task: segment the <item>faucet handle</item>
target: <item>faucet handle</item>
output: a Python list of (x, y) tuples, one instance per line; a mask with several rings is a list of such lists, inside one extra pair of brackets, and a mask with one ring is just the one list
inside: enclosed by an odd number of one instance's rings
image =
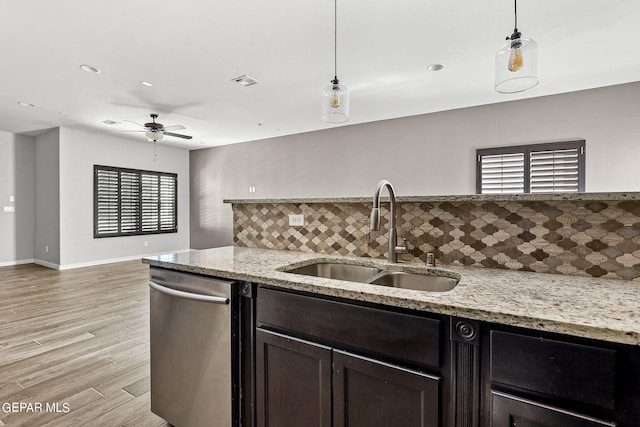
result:
[(395, 248), (395, 252), (398, 253), (408, 253), (409, 251), (409, 244), (407, 238), (402, 238), (403, 242), (403, 245), (401, 246), (396, 246)]

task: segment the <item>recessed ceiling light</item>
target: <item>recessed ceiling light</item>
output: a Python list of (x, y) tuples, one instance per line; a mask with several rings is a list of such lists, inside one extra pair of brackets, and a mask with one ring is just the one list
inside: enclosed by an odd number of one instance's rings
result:
[(66, 116), (70, 115), (71, 114), (66, 112), (62, 111), (57, 112), (61, 115)]
[(442, 70), (445, 67), (441, 64), (431, 64), (427, 66), (427, 70), (433, 72)]
[(20, 105), (26, 107), (34, 107), (34, 104), (29, 103), (25, 102), (16, 102)]
[(118, 125), (119, 123), (119, 122), (107, 119), (102, 121), (103, 124), (112, 125)]
[(100, 69), (94, 66), (86, 64), (82, 64), (84, 65), (80, 65), (80, 69), (86, 72), (91, 73), (100, 73), (101, 71)]
[(230, 80), (242, 86), (250, 86), (258, 83), (260, 82), (256, 79), (248, 75), (244, 75), (233, 78)]
[(140, 83), (145, 86), (150, 87), (154, 86), (152, 84), (152, 83), (145, 81), (141, 81)]

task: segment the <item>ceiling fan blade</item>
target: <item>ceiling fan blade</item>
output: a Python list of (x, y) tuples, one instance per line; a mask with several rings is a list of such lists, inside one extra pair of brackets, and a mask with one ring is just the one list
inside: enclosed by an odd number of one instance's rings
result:
[(147, 130), (113, 130), (112, 132), (122, 133), (123, 132), (147, 132)]
[(145, 128), (145, 126), (139, 123), (128, 120), (124, 120), (122, 121), (127, 122), (135, 124), (141, 127)]
[(181, 125), (173, 125), (169, 126), (164, 126), (164, 130), (171, 130), (169, 131), (178, 130), (185, 130), (186, 128), (185, 126)]
[(192, 139), (192, 136), (185, 135), (168, 132), (163, 132), (164, 135), (169, 136), (181, 138), (186, 139)]

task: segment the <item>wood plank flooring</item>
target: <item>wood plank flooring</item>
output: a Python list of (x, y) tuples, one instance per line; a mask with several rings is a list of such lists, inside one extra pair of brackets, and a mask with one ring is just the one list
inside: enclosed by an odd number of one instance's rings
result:
[[(169, 426), (166, 422), (150, 412), (149, 351), (149, 311), (148, 266), (139, 260), (63, 271), (58, 271), (32, 264), (0, 268), (0, 426), (80, 426), (89, 425), (103, 427), (132, 426)], [(32, 406), (12, 408), (11, 404)]]

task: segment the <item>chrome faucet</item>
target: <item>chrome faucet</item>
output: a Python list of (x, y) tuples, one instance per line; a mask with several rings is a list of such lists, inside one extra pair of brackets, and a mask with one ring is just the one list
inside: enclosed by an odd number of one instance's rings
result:
[(397, 253), (408, 253), (408, 246), (404, 238), (405, 246), (397, 246), (396, 213), (396, 206), (395, 193), (393, 187), (389, 181), (383, 179), (377, 184), (377, 188), (373, 197), (373, 207), (370, 214), (370, 231), (378, 231), (380, 228), (380, 200), (382, 189), (387, 186), (390, 198), (390, 212), (389, 235), (388, 262), (397, 263)]

